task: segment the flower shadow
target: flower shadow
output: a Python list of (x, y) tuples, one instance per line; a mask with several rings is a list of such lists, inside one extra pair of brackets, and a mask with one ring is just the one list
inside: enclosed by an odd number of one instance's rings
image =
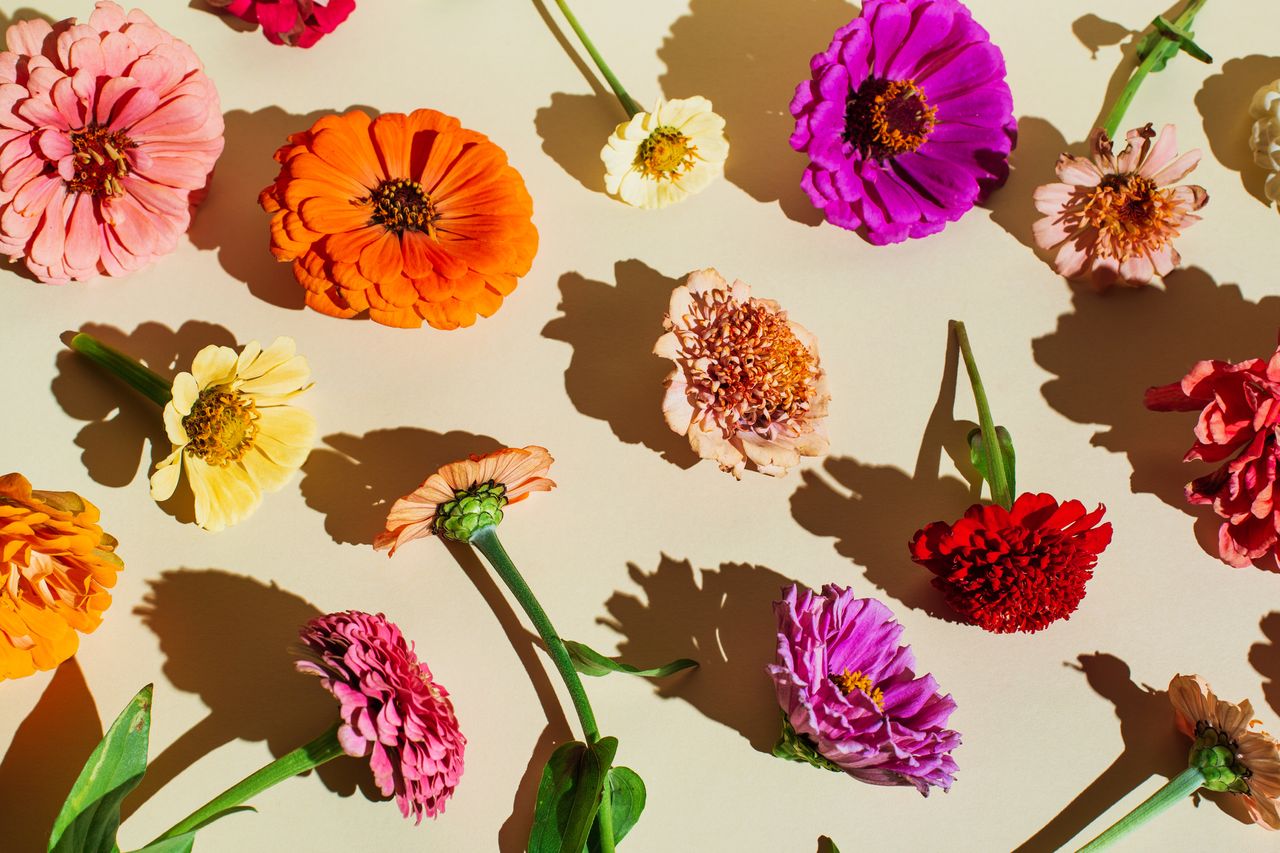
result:
[(560, 280), (562, 316), (550, 321), (541, 332), (544, 338), (569, 343), (574, 350), (564, 376), (567, 395), (581, 414), (607, 422), (617, 438), (624, 443), (643, 445), (679, 467), (687, 469), (699, 461), (686, 440), (669, 429), (662, 415), (663, 383), (673, 364), (651, 353), (655, 342), (663, 333), (662, 321), (669, 304), (671, 292), (679, 284), (635, 259), (615, 264), (616, 285), (590, 280), (577, 273), (566, 273)]
[(231, 29), (238, 32), (250, 32), (258, 29), (257, 25), (243, 20), (236, 16), (226, 13), (219, 8), (214, 6), (205, 0), (189, 0), (187, 6), (191, 9), (211, 14), (223, 19), (224, 23)]
[(1255, 670), (1267, 680), (1263, 685), (1263, 695), (1275, 713), (1280, 714), (1280, 612), (1272, 612), (1262, 618), (1260, 627), (1267, 641), (1255, 644), (1250, 650), (1249, 659)]
[(1061, 132), (1046, 119), (1033, 116), (1024, 116), (1018, 119), (1017, 143), (1010, 155), (1010, 175), (1005, 184), (990, 195), (981, 206), (989, 211), (991, 220), (1047, 264), (1052, 266), (1053, 252), (1040, 248), (1036, 243), (1033, 234), (1033, 224), (1041, 215), (1035, 207), (1034, 194), (1037, 187), (1057, 180), (1055, 168), (1058, 158), (1064, 152), (1083, 154), (1087, 147), (1082, 144), (1070, 145)]
[(1248, 113), (1255, 91), (1280, 77), (1280, 57), (1252, 55), (1230, 60), (1223, 64), (1220, 72), (1207, 78), (1195, 98), (1195, 104), (1202, 117), (1204, 130), (1214, 157), (1226, 168), (1240, 173), (1241, 182), (1247, 192), (1265, 205), (1271, 205), (1264, 191), (1266, 172), (1254, 163), (1249, 143), (1253, 120)]
[(809, 78), (809, 58), (828, 47), (835, 30), (858, 15), (857, 6), (843, 0), (792, 0), (783, 4), (774, 0), (691, 0), (688, 13), (675, 21), (658, 54), (668, 69), (659, 81), (666, 98), (705, 96), (724, 119), (731, 152), (725, 168), (725, 178), (759, 202), (777, 202), (787, 218), (813, 227), (822, 223), (823, 213), (813, 206), (800, 186), (806, 157), (792, 150), (788, 141), (795, 124), (788, 107), (798, 84)]
[[(338, 717), (338, 703), (314, 678), (296, 671), (290, 649), (297, 644), (298, 631), (306, 621), (322, 613), (306, 600), (275, 585), (216, 569), (179, 569), (167, 571), (152, 581), (143, 603), (133, 611), (156, 635), (166, 661), (162, 672), (174, 687), (197, 695), (209, 710), (208, 715), (154, 757), (141, 784), (125, 802), (124, 815), (132, 814), (158, 791), (210, 752), (235, 740), (265, 742), (272, 756), (281, 757), (327, 729)], [(366, 761), (343, 756), (315, 770), (328, 789), (344, 797), (359, 789), (368, 800), (382, 800)]]
[(302, 495), (307, 505), (325, 516), (325, 530), (339, 544), (371, 545), (376, 534), (384, 529), (387, 514), (395, 501), (415, 489), (441, 466), (469, 455), (486, 453), (503, 447), (496, 439), (461, 431), (439, 433), (415, 427), (401, 427), (371, 431), (361, 436), (342, 433), (326, 436), (322, 441), (328, 446), (315, 448), (303, 466)]
[(1091, 59), (1097, 60), (1100, 48), (1118, 45), (1135, 35), (1134, 31), (1121, 24), (1104, 19), (1092, 12), (1075, 20), (1072, 24), (1072, 31), (1081, 44), (1091, 51)]
[(38, 702), (17, 729), (0, 765), (0, 802), (7, 804), (4, 837), (5, 849), (15, 851), (38, 851), (46, 848), (51, 829), (65, 799), (85, 762), (104, 734), (96, 706), (77, 661), (73, 657), (59, 666)]
[(630, 578), (640, 587), (643, 597), (617, 592), (605, 603), (609, 616), (598, 620), (623, 636), (617, 645), (620, 657), (641, 666), (658, 665), (681, 657), (699, 661), (699, 669), (652, 683), (658, 697), (683, 699), (705, 716), (739, 732), (758, 751), (769, 753), (778, 735), (779, 711), (765, 667), (774, 660), (777, 630), (771, 604), (791, 580), (763, 566), (725, 563), (714, 569), (695, 570), (689, 561), (678, 561), (664, 554), (655, 570), (647, 573), (634, 564), (628, 566)]

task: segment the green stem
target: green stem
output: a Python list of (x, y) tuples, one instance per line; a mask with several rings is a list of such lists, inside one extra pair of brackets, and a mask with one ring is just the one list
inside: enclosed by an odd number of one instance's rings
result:
[(612, 817), (610, 784), (608, 778), (606, 777), (602, 791), (601, 803), (597, 815), (600, 830), (599, 835), (601, 853), (614, 853), (615, 849), (614, 832)]
[(337, 735), (340, 723), (336, 723), (331, 728), (311, 742), (277, 759), (226, 790), (155, 839), (152, 844), (195, 830), (227, 810), (243, 803), (250, 798), (287, 779), (308, 771), (344, 754)]
[(951, 321), (970, 381), (978, 414), (989, 476), (989, 485), (992, 501), (1007, 509), (1011, 508), (1014, 496), (1011, 494), (998, 437), (986, 394), (971, 348), (964, 323), (960, 321)]
[(73, 350), (84, 355), (104, 368), (160, 406), (164, 406), (172, 399), (171, 384), (157, 374), (136, 360), (104, 344), (92, 336), (84, 333), (77, 333), (67, 345)]
[(644, 110), (629, 94), (607, 64), (573, 13), (569, 8), (565, 0), (555, 0), (558, 6), (563, 14), (619, 100), (630, 118)]
[[(1162, 43), (1150, 51), (1134, 72), (1104, 120), (1103, 128), (1109, 137), (1114, 139), (1123, 118), (1144, 80), (1161, 61), (1166, 61), (1179, 50), (1177, 41), (1162, 37)], [(1175, 21), (1173, 26), (1185, 31), (1208, 0), (1189, 0), (1188, 5)]]
[(1203, 773), (1196, 767), (1189, 767), (1136, 808), (1078, 851), (1080, 853), (1105, 849), (1152, 818), (1160, 814), (1171, 806), (1184, 800), (1201, 786), (1204, 781)]

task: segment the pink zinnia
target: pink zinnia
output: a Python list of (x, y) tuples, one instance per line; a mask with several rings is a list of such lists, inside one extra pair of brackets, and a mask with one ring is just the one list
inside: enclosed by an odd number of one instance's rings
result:
[(100, 0), (86, 24), (71, 18), (53, 25), (39, 19), (14, 23), (6, 32), (7, 51), (0, 53), (0, 252), (24, 263), (43, 282), (56, 283), (131, 272), (172, 251), (189, 226), (192, 207), (200, 198), (223, 145), (223, 122), (217, 92), (193, 51), (137, 10), (127, 13), (111, 0)]
[(221, 8), (246, 22), (259, 24), (265, 37), (273, 43), (307, 48), (315, 44), (321, 37), (334, 31), (355, 9), (355, 0), (209, 0), (210, 5)]
[(297, 662), (298, 670), (316, 675), (340, 703), (343, 723), (338, 732), (339, 741), (349, 756), (369, 757), (375, 779), (383, 795), (394, 794), (403, 816), (415, 815), (416, 821), (442, 813), (463, 774), (466, 739), (461, 733), (447, 691), (439, 685), (394, 624), (381, 615), (349, 611), (313, 618), (299, 633), (311, 659)]

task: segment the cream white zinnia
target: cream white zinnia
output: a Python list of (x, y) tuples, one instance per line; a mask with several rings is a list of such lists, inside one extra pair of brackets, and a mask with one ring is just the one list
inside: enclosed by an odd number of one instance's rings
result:
[(1270, 200), (1280, 203), (1280, 79), (1260, 89), (1255, 95), (1250, 108), (1250, 114), (1254, 121), (1250, 142), (1256, 164), (1268, 172), (1264, 190)]
[(602, 151), (602, 159), (606, 167), (606, 188), (609, 193), (630, 205), (648, 209), (665, 207), (700, 191), (723, 173), (730, 146), (724, 136), (725, 120), (713, 111), (711, 102), (702, 96), (686, 99), (658, 100), (652, 112), (639, 112), (628, 121), (619, 125)]
[(172, 385), (172, 399), (164, 408), (164, 422), (173, 452), (158, 465), (151, 478), (151, 496), (159, 502), (172, 497), (184, 468), (193, 493), (196, 524), (212, 532), (246, 519), (260, 504), (263, 492), (278, 490), (304, 462), (314, 442), (317, 427), (311, 414), (290, 404), (293, 398), (310, 387), (308, 363), (295, 352), (295, 341), (281, 336), (265, 349), (253, 341), (238, 354), (229, 347), (207, 346), (198, 353), (189, 372), (178, 373)]

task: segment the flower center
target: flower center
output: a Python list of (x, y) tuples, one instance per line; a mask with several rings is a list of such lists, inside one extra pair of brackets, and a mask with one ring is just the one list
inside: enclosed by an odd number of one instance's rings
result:
[(88, 192), (97, 197), (122, 195), (124, 191), (121, 180), (130, 170), (124, 151), (136, 147), (135, 143), (120, 131), (112, 131), (97, 125), (90, 125), (86, 128), (71, 131), (69, 135), (74, 163), (74, 176), (67, 184), (71, 192)]
[(1099, 254), (1121, 260), (1162, 248), (1180, 232), (1175, 224), (1180, 209), (1171, 191), (1159, 189), (1153, 180), (1131, 173), (1106, 175), (1097, 186), (1088, 191), (1083, 214), (1087, 221), (1100, 232)]
[(237, 392), (211, 388), (201, 392), (189, 414), (183, 418), (182, 424), (190, 440), (186, 449), (212, 466), (222, 467), (243, 457), (251, 447), (258, 432), (257, 415), (253, 401)]
[(397, 234), (401, 234), (405, 231), (418, 231), (433, 233), (438, 215), (427, 192), (419, 182), (402, 179), (381, 182), (368, 198), (358, 200), (363, 203), (373, 202), (374, 210), (371, 219), (372, 223), (381, 225)]
[(438, 534), (457, 541), (468, 541), (475, 532), (483, 528), (500, 524), (503, 518), (503, 509), (508, 502), (505, 485), (490, 481), (455, 491), (453, 498), (437, 507), (434, 522), (434, 530)]
[(891, 81), (869, 77), (855, 91), (851, 91), (847, 101), (845, 139), (865, 156), (880, 160), (919, 149), (928, 138), (936, 123), (937, 108), (929, 106), (923, 90), (912, 80)]
[(841, 673), (832, 673), (829, 677), (832, 682), (843, 695), (847, 696), (856, 691), (860, 691), (875, 703), (880, 710), (884, 710), (884, 699), (882, 690), (874, 686), (872, 679), (861, 671), (851, 671), (846, 667)]
[(1215, 791), (1227, 791), (1235, 793), (1248, 793), (1250, 789), (1247, 781), (1252, 775), (1252, 771), (1240, 761), (1237, 743), (1203, 721), (1198, 721), (1196, 728), (1196, 736), (1190, 755), (1190, 765), (1199, 768), (1205, 777), (1204, 788)]
[(654, 130), (639, 146), (634, 164), (643, 176), (656, 180), (669, 180), (674, 182), (694, 168), (697, 148), (689, 138), (673, 127), (661, 126)]

